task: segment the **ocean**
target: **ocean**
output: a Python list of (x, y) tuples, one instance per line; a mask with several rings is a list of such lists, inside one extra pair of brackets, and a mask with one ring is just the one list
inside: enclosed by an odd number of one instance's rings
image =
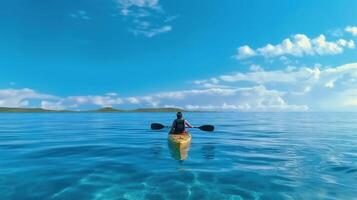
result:
[(150, 130), (150, 124), (154, 122), (170, 125), (176, 113), (15, 113), (0, 114), (0, 200), (7, 200), (79, 199), (102, 200), (137, 200), (210, 199), (214, 200), (227, 199), (257, 199), (261, 200), (298, 199), (339, 199), (344, 200), (357, 199), (357, 113), (265, 113), (193, 112), (184, 114), (191, 124), (198, 126), (210, 123), (215, 126), (215, 132), (205, 132), (198, 129), (191, 129), (192, 140), (184, 160), (180, 159), (171, 151), (167, 138), (168, 129), (156, 131)]

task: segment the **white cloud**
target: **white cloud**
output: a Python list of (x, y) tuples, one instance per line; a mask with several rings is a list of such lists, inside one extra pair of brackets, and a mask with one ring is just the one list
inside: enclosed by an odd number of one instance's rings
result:
[(246, 45), (238, 48), (238, 52), (236, 55), (236, 59), (244, 59), (255, 56), (262, 56), (268, 58), (276, 57), (281, 56), (290, 56), (301, 57), (307, 55), (333, 55), (342, 53), (345, 48), (354, 49), (355, 45), (353, 40), (340, 39), (336, 41), (327, 41), (325, 36), (321, 34), (321, 35), (315, 38), (311, 39), (303, 34), (297, 34), (289, 38), (285, 39), (279, 44), (275, 45), (269, 44), (263, 47), (259, 48), (255, 50)]
[(172, 30), (172, 26), (166, 25), (167, 26), (164, 26), (157, 28), (146, 29), (148, 28), (141, 29), (132, 29), (131, 31), (136, 35), (143, 35), (149, 38), (156, 36), (156, 35), (168, 32)]
[(355, 48), (355, 44), (353, 40), (349, 40), (349, 41), (343, 39), (339, 39), (337, 42), (340, 46), (345, 47), (349, 47), (347, 48), (353, 49)]
[(104, 107), (111, 107), (129, 103), (129, 104), (133, 104), (135, 100), (134, 98), (129, 98), (124, 100), (123, 98), (118, 97), (117, 93), (106, 93), (108, 94), (102, 96), (98, 95), (75, 96), (71, 96), (60, 98), (56, 98), (58, 99), (49, 101), (47, 100), (42, 100), (40, 106), (45, 109), (56, 110), (61, 110), (68, 109), (79, 108), (83, 106), (88, 106), (93, 107), (91, 106)]
[(172, 30), (172, 25), (169, 24), (177, 18), (177, 16), (168, 16), (163, 9), (159, 3), (159, 0), (117, 0), (117, 4), (120, 10), (121, 15), (125, 17), (129, 23), (129, 31), (136, 35), (142, 35), (149, 38), (153, 37), (157, 35), (169, 32)]
[(308, 85), (306, 86), (304, 86), (302, 90), (303, 91), (294, 91), (290, 92), (291, 95), (296, 96), (302, 96), (307, 94), (311, 91), (312, 87)]
[(334, 81), (336, 80), (330, 80), (332, 81), (328, 81), (325, 85), (325, 87), (329, 88), (333, 88), (334, 86)]
[(175, 20), (180, 16), (178, 15), (174, 15), (176, 16), (171, 16), (165, 17), (167, 18), (163, 21), (167, 23), (170, 22), (171, 22)]
[(349, 26), (345, 28), (345, 31), (351, 33), (353, 36), (357, 36), (357, 26)]
[(302, 88), (303, 91), (292, 91), (291, 93), (298, 95), (304, 94), (310, 92), (313, 86), (322, 86), (328, 88), (334, 88), (338, 84), (345, 84), (344, 88), (345, 87), (355, 86), (356, 82), (357, 74), (357, 63), (352, 63), (334, 67), (329, 67), (320, 69), (319, 67), (314, 67), (288, 68), (288, 67), (284, 70), (278, 70), (266, 71), (262, 69), (259, 71), (252, 71), (244, 73), (240, 72), (230, 75), (223, 75), (219, 76), (220, 82), (233, 83), (246, 82), (254, 84), (280, 84), (277, 86), (286, 87), (293, 89), (295, 85), (297, 88)]
[(225, 96), (230, 96), (234, 95), (237, 91), (237, 89), (231, 88), (209, 88), (205, 89), (197, 89), (187, 90), (168, 92), (162, 92), (152, 96), (155, 97), (162, 99), (183, 99), (188, 96), (196, 95), (198, 96), (203, 95), (216, 96), (214, 95)]
[(167, 108), (173, 108), (184, 109), (182, 107), (174, 105), (165, 105), (162, 107)]
[(244, 59), (255, 56), (256, 55), (255, 51), (248, 46), (247, 45), (243, 45), (245, 46), (242, 46), (237, 49), (237, 53), (235, 57), (238, 59)]
[[(241, 85), (264, 85), (267, 87), (274, 88), (269, 90), (283, 91), (281, 95), (279, 95), (284, 102), (290, 102), (290, 104), (286, 103), (288, 105), (301, 105), (294, 108), (304, 108), (300, 106), (307, 105), (314, 110), (337, 110), (346, 109), (342, 107), (348, 104), (341, 104), (341, 102), (345, 102), (348, 98), (348, 102), (353, 102), (357, 95), (353, 96), (349, 93), (348, 95), (346, 92), (357, 88), (357, 62), (343, 65), (334, 67), (324, 67), (320, 65), (313, 67), (290, 68), (288, 67), (284, 70), (277, 70), (265, 71), (263, 68), (259, 71), (249, 71), (244, 73), (240, 72), (235, 74), (219, 76), (221, 84), (228, 84), (231, 88), (238, 87)], [(274, 102), (276, 102), (278, 106), (274, 109), (279, 111), (278, 107), (284, 107), (284, 103), (279, 104), (279, 98), (275, 98)], [(250, 105), (255, 109), (259, 108), (259, 104)], [(255, 95), (250, 102), (254, 102), (259, 95)], [(246, 105), (241, 103), (245, 101), (240, 100), (240, 106)], [(295, 106), (286, 106), (287, 108), (291, 109)], [(271, 108), (275, 106), (267, 106)], [(347, 105), (353, 105), (351, 103)]]
[(330, 29), (328, 32), (328, 34), (334, 37), (337, 37), (338, 38), (343, 36), (344, 34), (344, 30), (340, 28), (335, 28), (337, 29)]
[(128, 103), (129, 102), (131, 104), (139, 104), (140, 102), (140, 100), (138, 98), (134, 97), (130, 97), (126, 99)]
[(351, 89), (350, 89), (343, 92), (341, 96), (340, 94), (342, 105), (344, 106), (348, 106), (347, 107), (353, 106), (353, 107), (357, 106), (357, 89), (353, 89), (355, 88)]
[(77, 19), (88, 20), (92, 19), (91, 18), (86, 11), (82, 10), (78, 10), (77, 12), (70, 14), (70, 17)]
[(295, 70), (287, 69), (284, 71), (280, 70), (270, 71), (265, 71), (261, 68), (259, 71), (255, 71), (244, 73), (239, 72), (235, 74), (231, 75), (223, 75), (219, 77), (222, 81), (231, 82), (235, 82), (244, 81), (256, 83), (261, 84), (272, 82), (283, 83), (288, 83), (300, 81), (312, 81), (319, 78), (320, 74), (320, 72), (319, 68), (304, 68), (306, 67)]
[(252, 71), (263, 71), (263, 69), (260, 65), (252, 64), (249, 69)]
[(199, 80), (193, 81), (194, 84), (200, 86), (198, 87), (209, 88), (207, 89), (212, 88), (230, 88), (229, 86), (225, 85), (218, 84), (220, 83), (220, 79), (215, 77), (214, 77), (206, 80)]
[(291, 105), (285, 102), (283, 98), (284, 94), (285, 93), (274, 90), (268, 90), (265, 86), (259, 85), (261, 86), (249, 87), (221, 88), (216, 88), (193, 90), (189, 90), (161, 93), (158, 95), (153, 95), (152, 98), (161, 101), (165, 101), (170, 100), (175, 103), (180, 102), (187, 102), (198, 103), (196, 104), (188, 104), (182, 106), (185, 108), (191, 110), (229, 110), (252, 111), (270, 111), (274, 110), (279, 111), (289, 111), (287, 110), (302, 111), (307, 110), (307, 106), (303, 105)]
[(218, 84), (219, 83), (219, 79), (215, 78), (211, 78), (210, 81), (214, 84)]
[(222, 98), (223, 102), (212, 104), (214, 103), (194, 105), (192, 104), (185, 105), (185, 108), (191, 110), (213, 110), (250, 111), (305, 111), (309, 108), (305, 105), (291, 105), (285, 102), (284, 98), (283, 100), (284, 93), (274, 90), (269, 90), (265, 87), (261, 85), (261, 86), (250, 87), (246, 88), (236, 88), (235, 91), (236, 91), (232, 98), (227, 98), (223, 99)]
[(0, 90), (0, 107), (25, 107), (29, 105), (29, 101), (33, 100), (46, 99), (57, 99), (59, 98), (51, 95), (50, 95), (39, 93), (31, 89), (25, 88), (23, 89), (6, 89)]
[(153, 96), (144, 96), (142, 97), (138, 97), (142, 102), (146, 103), (145, 106), (148, 105), (153, 107), (157, 107), (160, 103), (160, 101), (156, 98), (151, 97)]
[(41, 103), (40, 107), (44, 109), (51, 110), (65, 110), (67, 106), (63, 105), (63, 100), (57, 101), (49, 101), (43, 100), (42, 102), (41, 100)]
[(123, 100), (121, 98), (114, 96), (101, 96), (95, 95), (97, 96), (92, 96), (88, 95), (90, 96), (71, 96), (67, 98), (66, 97), (66, 102), (72, 102), (79, 105), (84, 104), (90, 104), (99, 106), (104, 107), (111, 107), (114, 105), (118, 105), (123, 104)]
[(188, 110), (215, 110), (219, 109), (219, 106), (207, 105), (193, 105), (187, 104), (189, 105), (185, 105), (184, 108)]
[(122, 9), (130, 9), (132, 7), (145, 7), (153, 9), (158, 9), (160, 8), (158, 0), (118, 0), (118, 2), (121, 6)]
[(330, 67), (325, 69), (325, 73), (330, 74), (338, 74), (342, 73), (344, 74), (348, 73), (346, 74), (351, 74), (355, 76), (357, 71), (357, 63), (351, 63), (347, 64), (335, 67)]
[(109, 92), (111, 93), (106, 93), (107, 96), (118, 96), (118, 94), (114, 92)]

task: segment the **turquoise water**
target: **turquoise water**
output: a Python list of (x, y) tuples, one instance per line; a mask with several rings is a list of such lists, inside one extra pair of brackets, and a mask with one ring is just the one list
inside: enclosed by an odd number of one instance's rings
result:
[(177, 160), (170, 152), (167, 141), (167, 130), (157, 131), (149, 130), (150, 122), (171, 123), (174, 113), (146, 113), (106, 114), (84, 113), (78, 114), (65, 113), (61, 114), (0, 114), (0, 200), (76, 199), (146, 199), (150, 200), (171, 199), (267, 199), (275, 200), (284, 199), (357, 199), (357, 114), (351, 113), (186, 113), (186, 117), (193, 125), (214, 124), (217, 128), (213, 134), (192, 129), (193, 138), (186, 161)]

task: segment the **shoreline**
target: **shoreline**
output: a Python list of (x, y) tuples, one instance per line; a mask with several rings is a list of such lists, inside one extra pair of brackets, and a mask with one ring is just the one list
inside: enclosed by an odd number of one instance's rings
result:
[(164, 113), (185, 112), (216, 112), (214, 111), (202, 111), (186, 110), (175, 108), (140, 108), (127, 110), (123, 109), (119, 109), (111, 108), (107, 107), (94, 110), (85, 110), (81, 111), (69, 110), (50, 110), (39, 108), (18, 108), (0, 107), (0, 113)]

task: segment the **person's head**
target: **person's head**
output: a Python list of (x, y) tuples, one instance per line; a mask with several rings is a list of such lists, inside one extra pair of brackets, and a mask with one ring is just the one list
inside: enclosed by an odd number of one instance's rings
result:
[(177, 112), (176, 117), (177, 115), (177, 119), (182, 119), (183, 116), (181, 112)]

